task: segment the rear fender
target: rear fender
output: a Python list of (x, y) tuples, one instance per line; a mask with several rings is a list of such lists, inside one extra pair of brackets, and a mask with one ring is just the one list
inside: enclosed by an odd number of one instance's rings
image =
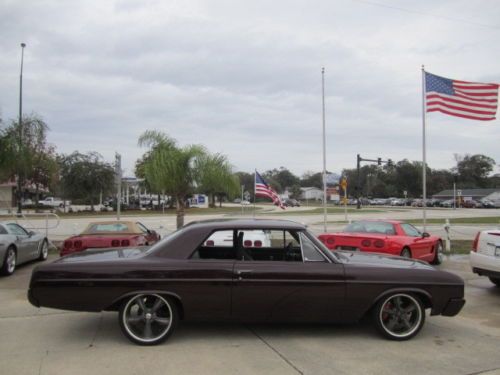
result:
[(174, 298), (182, 307), (182, 299), (178, 294), (162, 290), (138, 290), (124, 294), (117, 298), (109, 305), (103, 308), (104, 311), (117, 311), (120, 307), (123, 302), (129, 298), (135, 295), (142, 294), (158, 294), (164, 296), (168, 296)]

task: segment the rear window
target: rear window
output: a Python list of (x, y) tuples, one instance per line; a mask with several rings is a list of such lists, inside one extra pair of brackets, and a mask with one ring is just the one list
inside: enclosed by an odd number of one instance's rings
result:
[(369, 221), (358, 221), (350, 224), (344, 229), (344, 232), (359, 233), (375, 233), (380, 234), (393, 235), (396, 233), (393, 224), (387, 222)]
[(111, 224), (107, 223), (109, 224), (94, 224), (88, 227), (85, 231), (87, 233), (94, 234), (104, 232), (125, 232), (123, 233), (129, 232), (129, 228), (126, 224), (120, 223), (115, 223)]

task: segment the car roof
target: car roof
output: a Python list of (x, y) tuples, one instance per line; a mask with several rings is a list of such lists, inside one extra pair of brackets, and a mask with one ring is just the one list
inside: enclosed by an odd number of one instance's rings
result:
[(214, 229), (229, 229), (237, 227), (243, 229), (292, 229), (301, 230), (306, 228), (306, 225), (289, 220), (267, 219), (214, 219), (210, 220), (204, 220), (191, 222), (185, 225), (185, 227), (207, 228)]

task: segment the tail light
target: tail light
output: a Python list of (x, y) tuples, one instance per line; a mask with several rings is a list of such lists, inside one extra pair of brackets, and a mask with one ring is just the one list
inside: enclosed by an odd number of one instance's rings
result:
[(244, 243), (244, 247), (251, 247), (252, 245), (252, 241), (248, 240), (245, 240)]
[(125, 247), (126, 246), (130, 246), (130, 241), (126, 239), (121, 241), (121, 246)]
[(262, 247), (262, 242), (260, 240), (256, 240), (255, 242), (254, 240), (254, 246), (257, 247)]
[(119, 247), (120, 245), (120, 241), (118, 240), (112, 240), (111, 243), (112, 246), (115, 247)]
[(208, 240), (207, 242), (206, 240), (205, 246), (214, 246), (214, 241), (212, 240)]
[(472, 251), (477, 252), (478, 248), (478, 243), (480, 235), (480, 233), (479, 231), (476, 235), (472, 245)]
[(363, 241), (362, 239), (361, 245), (364, 247), (370, 247), (371, 245), (371, 241), (368, 239), (364, 239)]
[(385, 246), (385, 242), (382, 240), (379, 239), (374, 241), (374, 246), (377, 248), (383, 248)]
[(73, 244), (73, 242), (71, 241), (65, 241), (64, 243), (64, 247), (65, 249), (69, 249), (72, 248)]
[(82, 247), (82, 241), (78, 240), (76, 241), (74, 241), (74, 247), (78, 249)]

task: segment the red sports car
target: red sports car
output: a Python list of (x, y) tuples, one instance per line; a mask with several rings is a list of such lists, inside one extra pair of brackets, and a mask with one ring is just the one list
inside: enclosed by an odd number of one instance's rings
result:
[(59, 254), (62, 256), (92, 248), (102, 248), (140, 246), (146, 246), (154, 244), (160, 240), (160, 235), (153, 230), (148, 229), (141, 222), (121, 221), (108, 221), (104, 222), (91, 222), (84, 231), (79, 235), (71, 237), (65, 240), (62, 248)]
[(364, 220), (353, 222), (346, 227), (343, 232), (322, 234), (317, 237), (331, 250), (349, 250), (382, 253), (423, 260), (435, 264), (441, 264), (443, 257), (443, 244), (441, 239), (436, 236), (432, 236), (425, 232), (421, 232), (412, 225), (404, 222), (397, 221)]

